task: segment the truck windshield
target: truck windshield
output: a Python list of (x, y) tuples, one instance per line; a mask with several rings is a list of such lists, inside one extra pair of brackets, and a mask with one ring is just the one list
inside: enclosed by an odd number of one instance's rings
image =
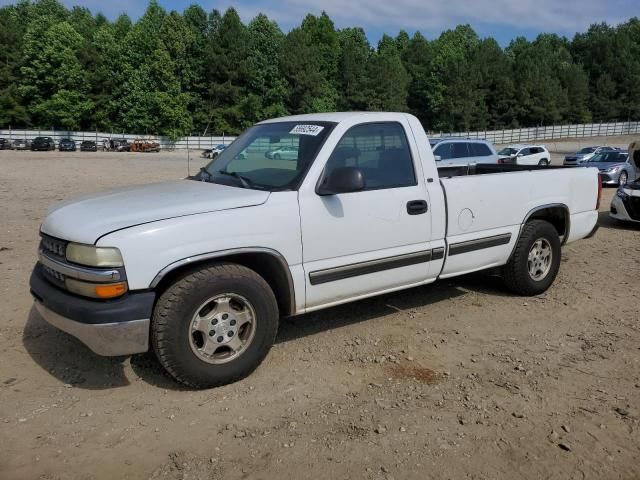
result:
[(228, 146), (194, 178), (198, 180), (240, 187), (273, 191), (297, 189), (301, 181), (328, 135), (336, 124), (329, 122), (297, 122), (279, 122), (256, 125), (250, 128)]

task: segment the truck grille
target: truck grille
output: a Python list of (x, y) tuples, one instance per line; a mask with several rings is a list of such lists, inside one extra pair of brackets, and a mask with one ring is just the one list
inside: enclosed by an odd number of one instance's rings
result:
[(66, 247), (68, 242), (51, 237), (47, 235), (41, 234), (40, 249), (44, 252), (50, 255), (64, 259), (66, 255)]
[(66, 279), (65, 275), (44, 265), (41, 265), (44, 275), (50, 282), (63, 288), (65, 287), (65, 279)]
[[(42, 252), (50, 257), (65, 261), (67, 242), (41, 233), (40, 249)], [(45, 265), (42, 265), (42, 271), (46, 279), (58, 287), (65, 288), (65, 275)]]

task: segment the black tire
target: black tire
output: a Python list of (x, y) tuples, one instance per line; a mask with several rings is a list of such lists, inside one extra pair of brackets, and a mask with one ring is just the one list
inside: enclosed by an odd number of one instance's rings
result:
[[(540, 220), (532, 220), (524, 225), (513, 253), (509, 261), (502, 269), (502, 275), (507, 288), (517, 294), (527, 296), (539, 295), (547, 290), (552, 284), (559, 270), (561, 255), (561, 247), (558, 233), (553, 225), (546, 221)], [(550, 245), (551, 253), (551, 258), (549, 270), (544, 277), (537, 280), (533, 278), (529, 271), (529, 254), (534, 244), (540, 239), (544, 239)]]
[(627, 172), (623, 170), (619, 175), (618, 186), (625, 186), (628, 181), (628, 176)]
[[(279, 314), (276, 300), (272, 290), (263, 278), (248, 268), (234, 264), (222, 263), (187, 272), (161, 294), (155, 306), (151, 326), (151, 341), (153, 349), (161, 364), (172, 377), (179, 382), (192, 388), (209, 388), (234, 382), (245, 377), (255, 370), (267, 355), (275, 340), (278, 328)], [(208, 363), (194, 353), (190, 341), (192, 320), (200, 305), (212, 296), (230, 293), (240, 295), (249, 301), (255, 312), (255, 329), (252, 339), (238, 357), (223, 364)]]
[(273, 159), (281, 160), (279, 159), (281, 158), (280, 154), (277, 153), (273, 155)]
[(540, 166), (547, 166), (549, 165), (549, 161), (546, 159), (541, 159), (538, 164)]

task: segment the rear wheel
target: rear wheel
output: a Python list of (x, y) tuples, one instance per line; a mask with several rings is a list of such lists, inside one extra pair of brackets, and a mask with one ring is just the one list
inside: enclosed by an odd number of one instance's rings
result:
[(248, 375), (262, 362), (275, 340), (278, 326), (278, 309), (274, 294), (263, 278), (248, 268), (233, 264), (219, 264), (199, 270), (188, 272), (161, 295), (154, 310), (151, 328), (151, 339), (154, 350), (161, 364), (174, 379), (192, 388), (207, 388), (231, 383)]
[(541, 159), (538, 164), (540, 166), (547, 166), (549, 165), (549, 161), (546, 159)]
[(506, 286), (515, 293), (528, 296), (541, 294), (551, 286), (559, 270), (561, 251), (559, 235), (554, 227), (548, 222), (541, 220), (533, 220), (524, 225), (512, 256), (509, 261), (503, 268), (502, 273)]

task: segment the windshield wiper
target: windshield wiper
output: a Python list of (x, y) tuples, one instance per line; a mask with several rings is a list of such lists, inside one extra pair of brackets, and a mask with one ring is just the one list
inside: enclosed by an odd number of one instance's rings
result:
[(205, 168), (207, 167), (201, 167), (200, 170), (199, 174), (200, 176), (199, 180), (203, 182), (207, 182), (212, 181), (213, 177), (210, 172)]
[(252, 181), (246, 177), (245, 177), (241, 175), (237, 173), (239, 172), (230, 172), (223, 170), (221, 170), (217, 172), (223, 175), (224, 175), (233, 177), (239, 180), (241, 184), (244, 188), (251, 189), (255, 187)]
[(200, 176), (199, 180), (202, 182), (213, 182), (213, 176), (206, 167), (200, 167)]

